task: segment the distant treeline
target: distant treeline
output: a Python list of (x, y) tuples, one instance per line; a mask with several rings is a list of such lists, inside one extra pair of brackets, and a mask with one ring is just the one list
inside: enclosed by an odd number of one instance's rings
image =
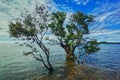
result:
[(120, 44), (120, 42), (99, 42), (99, 44)]

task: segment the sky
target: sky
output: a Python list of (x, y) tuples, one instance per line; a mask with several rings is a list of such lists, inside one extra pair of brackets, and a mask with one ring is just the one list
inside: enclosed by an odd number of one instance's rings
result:
[(95, 16), (95, 22), (92, 23), (89, 27), (89, 28), (91, 32), (90, 37), (97, 39), (99, 41), (117, 42), (120, 42), (120, 0), (0, 0), (0, 42), (9, 42), (13, 40), (9, 37), (8, 31), (7, 33), (9, 26), (8, 28), (9, 21), (11, 21), (20, 16), (20, 14), (24, 9), (25, 8), (30, 9), (28, 10), (32, 11), (37, 3), (38, 6), (40, 3), (44, 4), (48, 6), (51, 6), (54, 10), (58, 10), (66, 12), (68, 16), (72, 13), (75, 12), (80, 11), (86, 14), (91, 14)]

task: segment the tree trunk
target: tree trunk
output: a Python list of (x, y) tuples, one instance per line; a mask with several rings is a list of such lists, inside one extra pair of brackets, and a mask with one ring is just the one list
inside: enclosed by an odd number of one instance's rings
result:
[(53, 68), (50, 62), (48, 61), (50, 60), (47, 60), (48, 66), (43, 60), (42, 62), (45, 67), (50, 71), (48, 72), (53, 72)]
[(42, 42), (42, 41), (39, 40), (37, 36), (35, 37), (38, 39), (35, 39), (38, 45), (42, 50), (44, 53), (46, 57), (46, 61), (47, 61), (46, 63), (41, 55), (40, 53), (40, 59), (41, 57), (40, 61), (42, 61), (43, 65), (50, 71), (48, 72), (53, 72), (53, 68), (50, 62), (49, 56), (50, 58), (49, 51), (46, 47)]
[(66, 52), (66, 69), (67, 71), (66, 72), (68, 80), (74, 80), (75, 70), (75, 60), (74, 49), (71, 47), (68, 47), (64, 48)]
[(47, 58), (47, 60), (49, 67), (49, 71), (52, 72), (53, 72), (53, 68), (50, 62), (49, 58)]

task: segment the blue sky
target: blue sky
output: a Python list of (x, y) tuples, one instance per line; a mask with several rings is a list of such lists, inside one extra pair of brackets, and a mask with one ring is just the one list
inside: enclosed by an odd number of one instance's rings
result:
[(120, 42), (120, 0), (0, 0), (0, 42), (5, 41), (10, 41), (12, 40), (8, 38), (9, 34), (7, 33), (8, 29), (8, 25), (9, 21), (10, 21), (20, 16), (21, 11), (25, 8), (30, 9), (32, 11), (34, 8), (35, 4), (43, 3), (43, 4), (47, 5), (52, 6), (53, 9), (64, 11), (68, 13), (68, 17), (70, 13), (78, 11), (81, 11), (86, 14), (91, 14), (95, 16), (95, 22), (91, 25), (89, 26), (91, 33), (90, 35), (93, 39), (94, 38), (98, 39), (98, 41), (111, 41)]

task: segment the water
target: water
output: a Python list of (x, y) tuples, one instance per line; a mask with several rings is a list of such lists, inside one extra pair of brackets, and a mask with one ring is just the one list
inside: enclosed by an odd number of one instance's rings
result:
[[(22, 47), (18, 45), (11, 43), (0, 43), (0, 80), (33, 80), (33, 78), (41, 75), (41, 72), (43, 75), (46, 71), (44, 70), (47, 70), (43, 67), (42, 66), (41, 62), (35, 60), (32, 55), (28, 55), (28, 56), (23, 55), (23, 51), (28, 51), (31, 49), (24, 47)], [(52, 54), (51, 55), (52, 58), (51, 59), (52, 64), (55, 66), (64, 65), (59, 63), (64, 61), (64, 57), (62, 57), (66, 55), (64, 53), (60, 53), (64, 51), (57, 46), (53, 46), (55, 47), (48, 45), (48, 47), (51, 47), (51, 50), (50, 50)], [(58, 56), (57, 58), (53, 57), (55, 56)], [(55, 59), (57, 61), (52, 61)], [(58, 52), (58, 55), (57, 54)]]
[(101, 44), (100, 47), (101, 49), (98, 53), (90, 55), (89, 58), (90, 64), (95, 66), (104, 68), (113, 70), (118, 71), (120, 72), (120, 44)]
[[(21, 47), (15, 44), (11, 43), (0, 43), (0, 80), (31, 80), (35, 77), (40, 76), (40, 75), (45, 73), (46, 71), (46, 69), (45, 68), (40, 65), (42, 65), (41, 62), (35, 60), (32, 56), (33, 55), (25, 56), (23, 55), (22, 51), (28, 51), (29, 49), (25, 47)], [(90, 65), (99, 67), (109, 69), (120, 72), (120, 44), (102, 44), (100, 45), (101, 49), (98, 53), (93, 54), (88, 57), (89, 63)], [(65, 54), (63, 48), (62, 50), (59, 46), (53, 45), (55, 46), (48, 45), (48, 48), (49, 46), (51, 50), (49, 51), (52, 53), (51, 56), (51, 61), (54, 66), (59, 66), (64, 65), (65, 58)]]

